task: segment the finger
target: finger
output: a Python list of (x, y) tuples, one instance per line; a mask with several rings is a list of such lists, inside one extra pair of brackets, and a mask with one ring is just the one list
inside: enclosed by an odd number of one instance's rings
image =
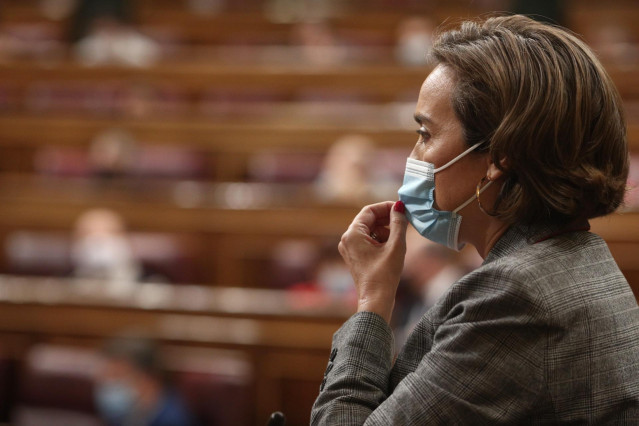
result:
[(387, 225), (390, 220), (390, 211), (394, 203), (390, 201), (369, 205), (363, 208), (353, 221), (353, 224), (360, 225), (364, 225), (369, 231), (375, 228), (376, 225)]
[(345, 251), (345, 247), (342, 239), (338, 245), (338, 250), (341, 256), (346, 263), (348, 263), (347, 260), (346, 252)]
[(392, 207), (389, 231), (388, 243), (393, 246), (405, 247), (406, 241), (406, 232), (408, 221), (405, 214), (405, 207), (402, 201), (397, 201)]
[(371, 231), (371, 236), (377, 241), (383, 243), (387, 241), (390, 234), (390, 232), (389, 227), (376, 225)]

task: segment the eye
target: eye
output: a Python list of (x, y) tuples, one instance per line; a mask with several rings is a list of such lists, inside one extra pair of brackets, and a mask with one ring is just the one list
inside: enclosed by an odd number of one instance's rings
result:
[(429, 140), (431, 135), (430, 134), (426, 129), (424, 126), (423, 126), (416, 130), (416, 133), (420, 136), (418, 142), (420, 142), (424, 143), (428, 141)]

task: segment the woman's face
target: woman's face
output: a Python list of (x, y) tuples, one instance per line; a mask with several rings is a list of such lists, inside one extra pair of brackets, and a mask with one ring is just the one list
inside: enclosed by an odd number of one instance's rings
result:
[[(465, 151), (468, 147), (464, 140), (462, 125), (455, 114), (452, 105), (451, 97), (454, 87), (454, 75), (450, 69), (442, 65), (438, 65), (427, 78), (421, 88), (415, 114), (415, 118), (419, 127), (418, 132), (420, 136), (411, 154), (411, 158), (434, 164), (435, 168), (442, 166)], [(451, 211), (457, 208), (473, 195), (477, 184), (482, 177), (486, 175), (488, 164), (487, 155), (471, 152), (457, 162), (445, 169), (435, 174), (435, 209)], [(468, 207), (462, 209), (462, 214)]]

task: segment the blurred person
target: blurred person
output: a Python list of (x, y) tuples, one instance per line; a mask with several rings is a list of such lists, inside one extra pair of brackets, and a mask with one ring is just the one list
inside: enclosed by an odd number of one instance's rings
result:
[(566, 4), (564, 0), (537, 0), (533, 1), (527, 0), (511, 0), (510, 10), (517, 14), (526, 15), (533, 19), (543, 22), (562, 25), (565, 24)]
[(0, 3), (0, 63), (4, 62), (12, 57), (12, 53), (14, 49), (14, 45), (12, 37), (5, 31), (4, 25), (2, 25), (3, 21), (3, 8)]
[(165, 116), (176, 117), (185, 113), (189, 109), (184, 93), (179, 88), (174, 86), (168, 87), (160, 87), (147, 83), (141, 82), (137, 82), (128, 85), (119, 100), (118, 107), (119, 112), (124, 116), (137, 118), (142, 117), (150, 117), (157, 118), (160, 116)]
[(160, 49), (158, 44), (150, 38), (142, 34), (133, 26), (130, 7), (127, 1), (121, 0), (82, 0), (79, 4), (73, 21), (72, 36), (75, 41), (74, 51), (76, 58), (82, 63), (90, 66), (111, 64), (141, 67), (150, 65), (157, 61), (160, 55)]
[(34, 167), (37, 172), (56, 175), (89, 176), (106, 181), (131, 175), (139, 158), (137, 144), (132, 135), (124, 130), (112, 128), (101, 131), (93, 137), (89, 144), (88, 151), (78, 148), (64, 148), (53, 146), (45, 146), (37, 150), (34, 160)]
[[(74, 0), (70, 13), (70, 18), (68, 32), (68, 38), (71, 43), (75, 43), (87, 36), (93, 24), (94, 20), (104, 17), (108, 17), (123, 22), (131, 24), (134, 20), (134, 4), (129, 0)], [(55, 3), (60, 3), (56, 0), (51, 0)]]
[(38, 8), (42, 15), (50, 20), (59, 21), (69, 18), (77, 6), (79, 0), (39, 0)]
[(310, 279), (312, 266), (317, 260), (317, 246), (310, 241), (295, 239), (286, 239), (276, 244), (271, 250), (271, 273), (269, 274), (271, 278), (271, 285), (277, 288), (285, 288), (298, 283), (305, 283)]
[(338, 0), (265, 0), (263, 4), (265, 16), (271, 21), (279, 23), (291, 23), (305, 21), (315, 21), (324, 20), (340, 14), (343, 4)]
[(355, 300), (355, 295), (352, 277), (349, 270), (344, 263), (335, 247), (335, 244), (330, 244), (330, 246), (326, 245), (320, 249), (320, 256), (314, 268), (315, 281), (318, 289), (324, 293), (338, 296), (346, 300)]
[(160, 50), (158, 44), (131, 27), (109, 18), (103, 18), (95, 22), (86, 38), (80, 40), (74, 49), (76, 58), (83, 64), (92, 66), (114, 64), (141, 67), (149, 66), (159, 59)]
[[(344, 304), (354, 306), (356, 299), (352, 277), (349, 270), (342, 260), (336, 248), (336, 241), (323, 242), (316, 250), (312, 259), (307, 259), (305, 266), (305, 278), (294, 283), (288, 287), (289, 291), (298, 296), (295, 300), (298, 308), (321, 305), (326, 305), (332, 300), (338, 300)], [(301, 299), (298, 295), (306, 295), (307, 297)]]
[(639, 211), (639, 154), (635, 154), (630, 156), (630, 161), (628, 181), (627, 183), (628, 189), (625, 196), (624, 203), (625, 209), (635, 211)]
[(2, 27), (0, 27), (0, 63), (6, 62), (10, 59), (12, 59), (14, 50), (15, 50), (13, 38), (6, 33)]
[(310, 241), (300, 240), (287, 240), (278, 244), (273, 251), (274, 275), (278, 278), (276, 286), (289, 286), (289, 289), (317, 292), (336, 295), (343, 295), (353, 293), (353, 282), (348, 269), (344, 264), (335, 246), (335, 241), (318, 245)]
[(144, 338), (120, 337), (108, 341), (102, 350), (103, 361), (95, 383), (95, 401), (102, 419), (109, 426), (188, 426), (195, 425), (194, 418), (178, 393), (171, 385), (160, 351), (155, 342)]
[(73, 268), (73, 274), (78, 277), (105, 280), (109, 285), (109, 289), (115, 292), (124, 291), (132, 288), (132, 284), (139, 280), (142, 269), (138, 261), (134, 256), (127, 236), (123, 219), (116, 213), (107, 209), (92, 209), (82, 214), (75, 223), (71, 252)]
[(136, 157), (137, 145), (133, 136), (129, 133), (121, 129), (113, 128), (101, 132), (92, 139), (89, 149), (89, 167), (94, 175), (99, 178), (108, 179), (127, 176), (132, 172)]
[(200, 15), (212, 15), (221, 12), (225, 8), (226, 4), (226, 0), (188, 0), (187, 5), (188, 9), (194, 13)]
[[(589, 219), (612, 214), (623, 202), (628, 172), (628, 148), (622, 101), (610, 77), (587, 45), (566, 30), (516, 14), (465, 23), (438, 36), (431, 51), (435, 66), (421, 87), (414, 115), (419, 138), (407, 162), (403, 183), (398, 192), (400, 200), (377, 203), (363, 208), (343, 235), (338, 247), (354, 278), (358, 301), (357, 311), (334, 335), (329, 363), (310, 417), (312, 425), (529, 424), (635, 424), (639, 416), (639, 305), (603, 239), (590, 232)], [(421, 319), (397, 356), (393, 355), (393, 333), (389, 326), (406, 252), (406, 231), (408, 222), (427, 239), (455, 250), (471, 243), (484, 260), (481, 266), (458, 280)]]
[(326, 66), (340, 63), (348, 58), (348, 49), (340, 43), (338, 38), (332, 29), (328, 24), (321, 22), (302, 22), (293, 26), (291, 34), (291, 43), (297, 50), (296, 60), (300, 62)]
[(428, 56), (433, 40), (433, 35), (435, 28), (434, 23), (430, 19), (422, 17), (409, 17), (401, 21), (397, 30), (397, 42), (395, 52), (397, 60), (403, 64), (411, 66), (418, 66), (427, 64)]
[(592, 46), (601, 60), (607, 63), (629, 65), (639, 63), (639, 45), (633, 41), (632, 33), (626, 28), (616, 23), (604, 23), (592, 30), (590, 37)]
[(320, 199), (329, 202), (356, 204), (371, 200), (374, 194), (374, 188), (371, 180), (372, 172), (371, 168), (375, 147), (372, 141), (365, 136), (353, 134), (344, 136), (336, 141), (327, 152), (322, 168), (316, 182), (317, 193)]
[(311, 282), (306, 283), (308, 287), (325, 294), (340, 296), (348, 300), (354, 298), (353, 280), (348, 269), (341, 258), (334, 242), (322, 244), (318, 251), (318, 255), (311, 268), (313, 272)]
[(414, 229), (409, 229), (407, 233), (407, 248), (402, 275), (402, 281), (405, 285), (406, 294), (402, 299), (403, 303), (397, 303), (393, 313), (394, 319), (395, 347), (399, 350), (422, 317), (447, 291), (451, 285), (464, 275), (466, 271), (460, 266), (457, 253), (445, 247), (423, 238)]

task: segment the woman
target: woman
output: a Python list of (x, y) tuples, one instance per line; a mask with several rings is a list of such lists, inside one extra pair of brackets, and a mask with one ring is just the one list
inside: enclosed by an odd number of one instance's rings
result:
[[(437, 65), (421, 87), (415, 115), (420, 137), (407, 163), (404, 185), (399, 189), (400, 201), (375, 204), (363, 209), (343, 236), (339, 248), (354, 277), (358, 293), (358, 312), (335, 333), (329, 364), (312, 413), (312, 424), (356, 425), (469, 424), (626, 424), (639, 422), (639, 308), (628, 285), (601, 238), (589, 232), (588, 219), (613, 212), (622, 202), (628, 170), (627, 146), (620, 98), (607, 74), (587, 46), (566, 31), (519, 16), (492, 18), (482, 23), (464, 23), (459, 30), (442, 34), (431, 51)], [(391, 330), (388, 325), (405, 253), (405, 231), (408, 221), (427, 238), (456, 249), (470, 242), (485, 259), (481, 267), (457, 281), (435, 306), (424, 315), (393, 363)]]

